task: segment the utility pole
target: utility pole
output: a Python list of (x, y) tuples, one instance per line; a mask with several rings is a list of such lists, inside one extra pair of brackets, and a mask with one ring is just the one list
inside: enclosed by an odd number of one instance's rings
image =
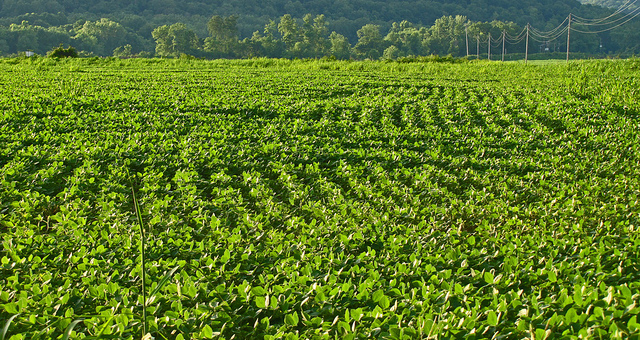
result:
[(488, 38), (488, 60), (491, 60), (491, 43), (492, 37), (491, 39), (491, 34), (489, 31)]
[(480, 51), (480, 39), (478, 35), (477, 37), (477, 59), (479, 59)]
[(569, 59), (570, 43), (570, 33), (571, 27), (572, 13), (570, 13), (568, 19), (568, 23), (567, 42), (567, 50), (566, 60), (568, 63)]
[(527, 23), (526, 30), (527, 30), (526, 37), (526, 42), (525, 59), (525, 63), (526, 65), (528, 61), (528, 57), (529, 41), (529, 23)]
[(505, 52), (505, 45), (506, 31), (503, 30), (502, 39), (502, 62), (504, 62)]

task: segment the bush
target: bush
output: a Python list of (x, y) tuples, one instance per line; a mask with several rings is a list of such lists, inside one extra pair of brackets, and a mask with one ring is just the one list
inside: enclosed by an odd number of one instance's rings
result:
[(60, 46), (48, 52), (47, 55), (48, 57), (57, 58), (77, 58), (78, 54), (77, 50), (73, 47), (69, 46), (65, 49), (62, 44)]

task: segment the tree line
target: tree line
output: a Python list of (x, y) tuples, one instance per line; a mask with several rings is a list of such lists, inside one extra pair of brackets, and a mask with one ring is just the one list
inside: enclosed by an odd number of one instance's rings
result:
[[(149, 42), (128, 30), (121, 24), (106, 18), (95, 20), (80, 20), (73, 24), (46, 27), (31, 24), (27, 21), (5, 27), (0, 26), (0, 53), (4, 55), (28, 51), (43, 55), (50, 49), (59, 45), (72, 45), (84, 56), (151, 57), (176, 57), (187, 55), (203, 58), (247, 58), (256, 57), (289, 58), (383, 59), (395, 59), (403, 57), (433, 55), (448, 55), (459, 57), (478, 54), (481, 41), (483, 54), (489, 37), (497, 38), (503, 35), (513, 37), (522, 33), (524, 28), (514, 22), (494, 20), (485, 22), (469, 20), (465, 15), (446, 15), (439, 18), (429, 27), (407, 21), (393, 22), (387, 30), (380, 24), (367, 23), (360, 27), (353, 42), (346, 35), (330, 30), (329, 20), (323, 15), (306, 14), (300, 19), (286, 13), (277, 20), (269, 20), (262, 29), (254, 31), (251, 36), (242, 38), (238, 25), (239, 17), (235, 15), (225, 16), (214, 15), (207, 21), (207, 35), (201, 38), (196, 31), (183, 23), (166, 24), (154, 28), (150, 33), (153, 40)], [(595, 54), (620, 50), (615, 40), (622, 40), (612, 32), (604, 34), (572, 34), (571, 51)], [(555, 42), (531, 41), (530, 52), (564, 50), (566, 41), (560, 38)], [(516, 43), (510, 43), (506, 48), (508, 53), (524, 53), (524, 39)], [(634, 53), (640, 49), (637, 40), (626, 48)]]
[(394, 59), (408, 56), (441, 55), (464, 56), (467, 50), (461, 47), (469, 34), (487, 36), (491, 31), (501, 32), (504, 28), (515, 34), (520, 28), (512, 22), (493, 21), (488, 23), (472, 22), (463, 16), (444, 16), (436, 20), (433, 26), (425, 27), (405, 21), (393, 23), (385, 35), (380, 25), (366, 24), (357, 31), (357, 40), (352, 44), (347, 37), (335, 31), (329, 32), (328, 23), (324, 15), (315, 15), (308, 14), (298, 20), (287, 13), (277, 20), (270, 20), (262, 30), (255, 31), (252, 36), (241, 39), (236, 25), (238, 17), (234, 16), (223, 17), (214, 15), (207, 24), (209, 36), (202, 40), (198, 39), (197, 35), (183, 24), (164, 25), (154, 30), (152, 34), (156, 42), (156, 54), (163, 57), (173, 57), (185, 54), (216, 58), (241, 58), (260, 57), (283, 58), (315, 58), (330, 57), (338, 59)]
[[(297, 20), (287, 13), (278, 20), (270, 20), (262, 30), (255, 31), (251, 36), (240, 40), (237, 25), (238, 16), (212, 16), (207, 25), (209, 35), (201, 43), (196, 34), (183, 24), (165, 25), (158, 28), (152, 33), (156, 43), (156, 55), (167, 57), (188, 54), (212, 58), (238, 58), (261, 57), (284, 58), (315, 58), (330, 57), (338, 59), (394, 59), (413, 56), (440, 55), (450, 55), (456, 57), (481, 54), (478, 46), (482, 43), (484, 52), (490, 38), (495, 43), (503, 36), (505, 40), (505, 53), (524, 53), (526, 42), (523, 33), (526, 29), (513, 22), (496, 20), (488, 22), (472, 21), (461, 15), (440, 17), (430, 26), (423, 26), (406, 21), (394, 22), (388, 30), (384, 31), (381, 25), (365, 24), (357, 32), (357, 40), (352, 44), (347, 37), (335, 31), (329, 32), (329, 25), (324, 15), (307, 15)], [(611, 52), (614, 47), (611, 34), (583, 34), (575, 32), (572, 35), (572, 51), (595, 55), (599, 53)], [(566, 39), (558, 39), (554, 41), (541, 41), (532, 37), (529, 49), (532, 53), (566, 51)], [(604, 51), (603, 44), (607, 47)]]

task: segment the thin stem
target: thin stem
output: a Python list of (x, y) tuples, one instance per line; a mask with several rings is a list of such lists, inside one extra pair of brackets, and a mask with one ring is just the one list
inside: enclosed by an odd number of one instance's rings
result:
[(146, 265), (145, 247), (146, 239), (144, 227), (142, 218), (140, 210), (137, 199), (135, 193), (134, 187), (132, 182), (131, 186), (134, 203), (134, 206), (136, 213), (140, 229), (141, 241), (140, 249), (141, 255), (141, 270), (143, 302), (143, 335), (147, 333), (147, 327), (146, 322), (147, 318), (146, 307), (147, 300), (146, 291), (146, 271), (145, 269)]

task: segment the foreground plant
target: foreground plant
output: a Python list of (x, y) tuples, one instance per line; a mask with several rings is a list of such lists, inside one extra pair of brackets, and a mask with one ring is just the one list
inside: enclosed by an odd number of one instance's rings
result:
[[(638, 336), (638, 204), (639, 190), (638, 61), (577, 63), (543, 66), (476, 64), (460, 65), (279, 61), (225, 61), (188, 63), (156, 60), (41, 60), (11, 64), (0, 60), (0, 108), (0, 234), (0, 330), (4, 338), (68, 338), (98, 337), (175, 339), (242, 338), (492, 338), (633, 338)], [(132, 221), (132, 197), (138, 228)]]

